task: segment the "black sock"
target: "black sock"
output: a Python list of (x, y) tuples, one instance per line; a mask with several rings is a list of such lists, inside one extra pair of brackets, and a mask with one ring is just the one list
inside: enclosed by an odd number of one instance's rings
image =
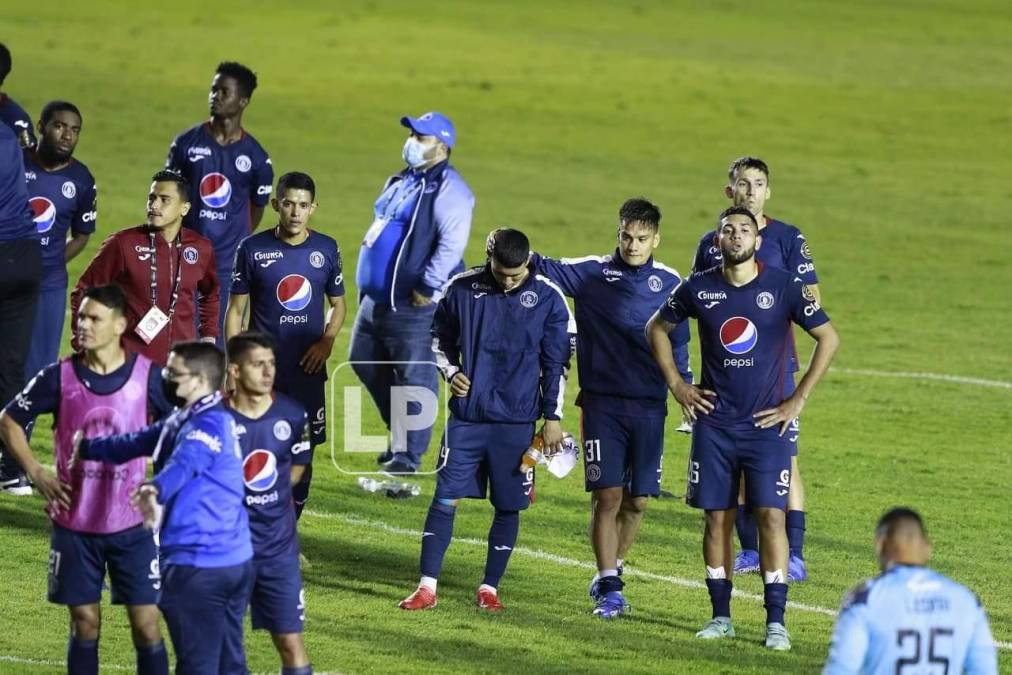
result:
[(737, 506), (736, 527), (741, 550), (749, 550), (758, 551), (758, 530), (756, 522), (750, 509), (743, 505)]
[(67, 665), (68, 675), (97, 675), (99, 662), (98, 653), (98, 640), (79, 640), (71, 636), (68, 642)]
[(788, 589), (787, 583), (769, 583), (764, 585), (764, 604), (767, 614), (767, 624), (773, 623), (777, 623), (785, 625), (785, 611)]
[(786, 520), (787, 534), (790, 554), (803, 559), (804, 557), (803, 553), (806, 524), (806, 512), (799, 510), (788, 510), (786, 516)]
[(706, 583), (710, 596), (712, 608), (712, 618), (725, 617), (730, 618), (730, 602), (733, 588), (732, 581), (728, 579), (706, 579)]
[(438, 579), (445, 553), (451, 541), (455, 514), (455, 507), (433, 501), (430, 506), (424, 527), (422, 541), (420, 566), (422, 575)]
[(311, 664), (306, 666), (296, 667), (282, 667), (281, 675), (312, 675), (313, 672)]
[(485, 570), (485, 575), (482, 583), (497, 589), (506, 568), (518, 536), (519, 522), (519, 511), (501, 511), (497, 509), (489, 531), (487, 556)]
[(169, 669), (167, 654), (163, 640), (158, 643), (141, 647), (135, 647), (136, 653), (136, 662), (138, 675), (168, 675)]

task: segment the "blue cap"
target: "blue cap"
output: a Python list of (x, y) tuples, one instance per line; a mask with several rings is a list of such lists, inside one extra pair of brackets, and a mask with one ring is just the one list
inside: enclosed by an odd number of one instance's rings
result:
[(455, 129), (450, 119), (438, 112), (428, 112), (416, 118), (405, 116), (401, 118), (401, 125), (410, 129), (416, 133), (423, 135), (431, 135), (436, 137), (450, 148), (454, 146), (456, 138)]

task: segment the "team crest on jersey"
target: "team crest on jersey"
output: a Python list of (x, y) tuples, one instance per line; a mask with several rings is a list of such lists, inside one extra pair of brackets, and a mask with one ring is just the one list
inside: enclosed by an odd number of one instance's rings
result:
[(279, 281), (276, 291), (277, 300), (285, 310), (292, 311), (302, 311), (309, 305), (312, 297), (312, 287), (308, 279), (298, 274), (289, 274)]
[(814, 293), (811, 289), (807, 284), (802, 284), (802, 295), (805, 300), (809, 302), (816, 302), (816, 298)]
[(601, 477), (601, 470), (598, 464), (586, 464), (586, 478), (588, 482), (594, 482), (598, 481)]
[(244, 482), (247, 488), (255, 492), (264, 492), (271, 489), (275, 484), (278, 478), (277, 459), (269, 450), (255, 449), (243, 461)]
[(433, 182), (426, 185), (424, 192), (424, 194), (430, 194), (436, 191), (439, 187), (438, 183)]
[(77, 192), (75, 184), (71, 181), (65, 181), (61, 187), (61, 192), (64, 197), (68, 199), (72, 199), (76, 196)]
[(774, 306), (775, 300), (773, 294), (767, 291), (763, 291), (758, 294), (756, 298), (757, 306), (761, 309), (768, 310)]
[(182, 250), (182, 256), (185, 262), (192, 265), (197, 263), (199, 256), (196, 247), (188, 246)]
[(535, 307), (537, 304), (539, 299), (537, 293), (533, 291), (524, 291), (520, 297), (520, 302), (522, 306), (529, 309)]
[(663, 288), (663, 283), (661, 279), (656, 275), (651, 275), (648, 279), (648, 288), (653, 292), (660, 292)]
[(56, 210), (55, 206), (49, 199), (40, 196), (38, 197), (33, 197), (28, 201), (32, 212), (33, 222), (35, 223), (38, 233), (45, 233), (49, 231), (55, 223), (56, 217)]
[(325, 257), (321, 252), (317, 251), (312, 251), (309, 257), (309, 261), (312, 267), (319, 269), (323, 267), (325, 263)]
[(250, 158), (246, 155), (239, 155), (235, 160), (235, 166), (238, 171), (243, 172), (247, 172), (251, 169), (252, 163)]
[(728, 319), (720, 326), (719, 337), (722, 344), (727, 351), (736, 355), (742, 355), (751, 351), (757, 343), (758, 333), (756, 326), (746, 317), (737, 316)]
[(807, 241), (803, 241), (800, 252), (803, 257), (808, 260), (812, 260), (812, 255)]
[(276, 439), (280, 441), (286, 441), (290, 439), (292, 434), (291, 424), (284, 420), (278, 420), (273, 427), (273, 432)]

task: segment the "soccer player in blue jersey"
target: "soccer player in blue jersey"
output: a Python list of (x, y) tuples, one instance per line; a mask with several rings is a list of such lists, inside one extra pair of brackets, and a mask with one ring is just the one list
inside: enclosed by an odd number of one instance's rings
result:
[[(311, 441), (313, 448), (326, 440), (325, 382), (327, 378), (326, 363), (345, 318), (346, 310), (340, 249), (331, 237), (309, 229), (310, 219), (317, 206), (315, 182), (306, 173), (290, 172), (279, 178), (276, 197), (271, 202), (279, 217), (278, 226), (248, 237), (241, 243), (234, 257), (233, 283), (226, 316), (226, 335), (230, 337), (240, 333), (247, 304), (251, 305), (249, 328), (273, 335), (277, 345), (277, 390), (290, 396), (300, 403), (310, 415)], [(311, 448), (305, 472), (295, 490), (295, 509), (300, 514), (307, 500), (312, 473)], [(329, 319), (324, 318), (329, 306)]]
[(304, 593), (299, 562), (299, 547), (295, 514), (292, 508), (292, 486), (297, 483), (311, 458), (307, 414), (300, 404), (282, 394), (273, 391), (276, 369), (275, 342), (267, 333), (245, 332), (228, 339), (228, 371), (235, 388), (225, 405), (236, 421), (236, 432), (242, 452), (247, 508), (253, 549), (253, 577), (250, 602), (253, 629), (268, 629), (281, 658), (283, 675), (309, 675), (312, 671), (302, 635), (305, 617)]
[[(178, 135), (171, 144), (165, 166), (179, 171), (191, 185), (191, 202), (193, 206), (183, 223), (209, 239), (214, 245), (221, 299), (228, 298), (234, 254), (240, 241), (259, 225), (272, 190), (273, 170), (268, 154), (255, 138), (242, 128), (242, 117), (257, 86), (257, 77), (247, 66), (234, 62), (222, 62), (217, 66), (208, 97), (211, 118)], [(220, 323), (224, 323), (225, 305), (222, 301)]]
[(65, 101), (52, 101), (43, 108), (38, 122), (39, 140), (35, 147), (24, 151), (25, 172), (33, 218), (39, 232), (42, 249), (43, 271), (39, 301), (32, 332), (33, 338), (26, 361), (25, 378), (29, 379), (57, 358), (64, 326), (68, 285), (67, 264), (83, 250), (97, 225), (97, 190), (94, 178), (86, 165), (73, 157), (82, 127), (82, 116), (75, 104)]
[[(816, 270), (808, 243), (798, 228), (765, 215), (764, 207), (771, 194), (769, 185), (770, 173), (768, 165), (759, 158), (746, 156), (734, 160), (729, 168), (725, 195), (734, 205), (748, 208), (759, 224), (762, 244), (756, 253), (757, 260), (768, 266), (786, 271), (807, 286), (817, 301), (821, 302)], [(788, 581), (804, 581), (807, 577), (807, 567), (804, 557), (804, 539), (806, 528), (805, 495), (797, 458), (800, 429), (799, 420), (793, 420), (788, 436), (792, 444), (792, 477), (786, 521), (790, 554), (788, 573)], [(735, 573), (759, 572), (756, 522), (751, 509), (744, 503), (744, 485), (740, 496), (736, 526), (741, 547), (735, 562)], [(693, 272), (700, 272), (720, 264), (722, 256), (717, 244), (716, 230), (710, 230), (701, 238), (693, 262)], [(795, 375), (799, 368), (796, 352), (792, 342), (789, 376), (785, 380), (785, 397), (793, 393)]]
[[(611, 255), (555, 260), (534, 255), (536, 269), (556, 283), (567, 296), (574, 298), (577, 333), (577, 361), (581, 389), (576, 403), (582, 408), (582, 429), (585, 454), (585, 487), (591, 494), (591, 541), (598, 567), (591, 589), (596, 615), (610, 619), (623, 613), (627, 607), (622, 591), (624, 584), (620, 577), (623, 561), (638, 531), (648, 499), (660, 492), (667, 390), (645, 339), (644, 328), (660, 302), (682, 281), (677, 271), (655, 260), (653, 254), (659, 242), (660, 209), (644, 198), (626, 200), (619, 211), (618, 246)], [(682, 379), (692, 382), (687, 345), (689, 338), (688, 323), (681, 323), (673, 332), (674, 356)]]
[[(13, 100), (4, 93), (0, 91), (0, 122), (10, 128), (18, 139), (21, 146), (26, 148), (34, 145), (36, 141), (32, 129), (31, 119), (27, 112)], [(10, 51), (4, 44), (0, 43), (0, 87), (2, 87), (12, 68), (12, 59)]]
[(529, 506), (534, 483), (534, 468), (521, 471), (521, 459), (533, 438), (535, 421), (545, 418), (542, 435), (546, 448), (561, 450), (563, 438), (561, 423), (572, 319), (559, 286), (531, 269), (529, 240), (521, 231), (501, 228), (488, 235), (486, 264), (454, 276), (447, 284), (434, 316), (432, 349), (452, 395), (434, 497), (425, 522), (421, 546), (421, 578), (417, 589), (398, 606), (406, 610), (424, 610), (435, 606), (437, 583), (445, 553), (451, 541), (456, 508), (461, 498), (484, 498), (488, 492), (496, 512), (489, 532), (485, 575), (475, 595), (479, 608), (491, 611), (503, 610), (497, 591), (518, 535), (520, 512)]
[(969, 675), (998, 675), (996, 647), (986, 614), (978, 598), (966, 587), (927, 567), (932, 549), (922, 519), (914, 510), (900, 507), (883, 514), (876, 528), (876, 550), (883, 574), (859, 585), (846, 596), (835, 626), (824, 675), (892, 675), (896, 673), (965, 673)]
[[(732, 539), (740, 480), (744, 477), (748, 503), (756, 510), (759, 527), (759, 549), (767, 616), (766, 647), (777, 650), (791, 649), (784, 618), (787, 593), (786, 572), (788, 557), (784, 515), (791, 481), (791, 445), (785, 434), (827, 369), (839, 345), (839, 337), (812, 292), (790, 274), (756, 261), (756, 250), (761, 244), (757, 220), (748, 208), (737, 206), (725, 210), (719, 218), (718, 241), (723, 265), (691, 275), (669, 297), (647, 324), (648, 340), (668, 386), (684, 411), (695, 420), (688, 474), (687, 503), (705, 511), (704, 557), (707, 583), (712, 605), (712, 619), (696, 637), (707, 639), (734, 637), (730, 611), (734, 550)], [(685, 383), (675, 367), (669, 335), (676, 325), (692, 317), (697, 320), (702, 360), (701, 385)], [(811, 334), (817, 344), (808, 369), (792, 395), (783, 396), (793, 321)]]

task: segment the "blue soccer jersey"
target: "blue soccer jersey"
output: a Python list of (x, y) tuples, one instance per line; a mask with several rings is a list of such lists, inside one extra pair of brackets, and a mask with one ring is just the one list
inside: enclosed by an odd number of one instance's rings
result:
[[(760, 231), (761, 243), (756, 252), (756, 260), (772, 268), (789, 272), (804, 284), (817, 284), (818, 280), (811, 252), (804, 236), (798, 228), (777, 220), (765, 217), (765, 226)], [(700, 240), (692, 265), (692, 272), (701, 272), (722, 263), (722, 255), (715, 241), (715, 230), (709, 230)]]
[[(264, 207), (269, 201), (273, 180), (273, 170), (268, 154), (252, 136), (244, 132), (240, 140), (225, 146), (219, 144), (210, 132), (209, 124), (204, 122), (186, 131), (175, 138), (169, 150), (166, 166), (182, 173), (191, 184), (191, 208), (183, 223), (209, 239), (213, 244), (219, 269), (226, 269), (232, 260), (237, 246), (251, 231), (250, 206)], [(221, 282), (227, 286), (228, 276), (219, 275)]]
[(787, 367), (792, 349), (791, 321), (808, 331), (830, 321), (809, 289), (786, 272), (760, 264), (758, 276), (744, 286), (734, 287), (723, 278), (721, 267), (692, 275), (673, 292), (660, 310), (661, 319), (676, 324), (689, 318), (697, 319), (702, 359), (701, 387), (717, 392), (714, 410), (709, 415), (699, 415), (699, 422), (727, 429), (754, 428), (753, 413), (779, 405), (783, 400), (784, 380), (788, 375)]
[(293, 465), (306, 465), (311, 460), (306, 411), (297, 402), (276, 392), (271, 407), (258, 420), (247, 417), (228, 404), (227, 408), (236, 421), (236, 431), (242, 453), (245, 488), (245, 502), (249, 518), (254, 557), (257, 561), (298, 554), (295, 511), (292, 505), (291, 473)]
[(344, 296), (342, 262), (339, 247), (331, 237), (312, 231), (304, 242), (291, 246), (278, 239), (274, 228), (251, 236), (241, 243), (236, 253), (232, 281), (232, 294), (248, 294), (251, 308), (250, 328), (270, 334), (276, 339), (277, 375), (277, 389), (291, 393), (287, 387), (292, 378), (317, 377), (321, 380), (327, 379), (325, 369), (315, 376), (305, 376), (299, 363), (308, 348), (322, 336), (325, 329), (326, 297)]
[(863, 673), (867, 675), (892, 675), (896, 673), (966, 673), (972, 675), (994, 675), (998, 673), (996, 649), (985, 612), (974, 594), (965, 587), (926, 567), (901, 565), (892, 568), (880, 576), (862, 584), (848, 594), (836, 622), (824, 675)]
[(26, 150), (24, 154), (25, 173), (32, 216), (39, 234), (42, 250), (43, 275), (41, 282), (41, 289), (57, 289), (66, 288), (68, 284), (65, 253), (68, 230), (74, 234), (90, 234), (95, 232), (97, 223), (97, 189), (93, 176), (84, 164), (74, 159), (64, 168), (54, 171), (45, 171), (35, 159), (33, 152)]

